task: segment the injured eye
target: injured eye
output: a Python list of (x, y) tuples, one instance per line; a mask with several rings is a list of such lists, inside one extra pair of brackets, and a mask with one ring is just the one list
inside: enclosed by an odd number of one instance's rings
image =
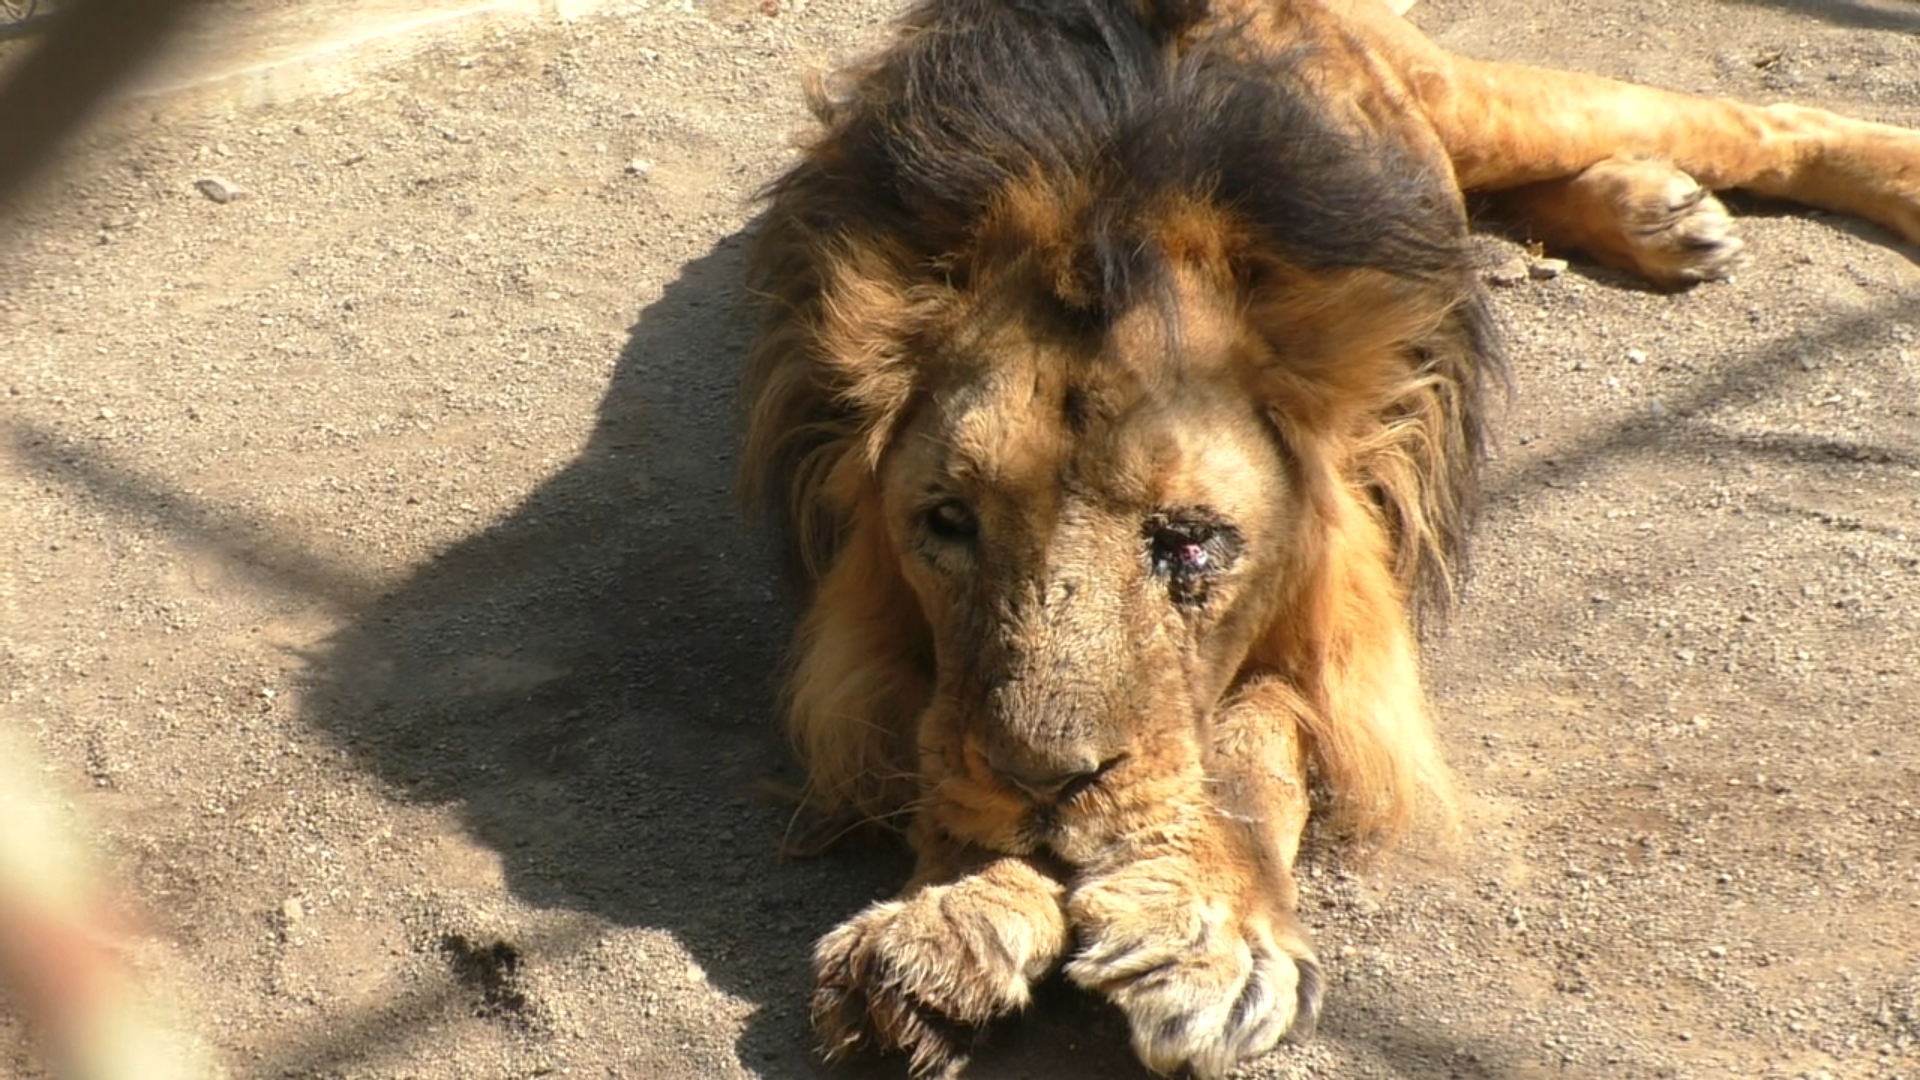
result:
[(1209, 581), (1232, 564), (1241, 547), (1238, 531), (1209, 514), (1189, 512), (1180, 514), (1158, 515), (1148, 521), (1145, 529), (1150, 565), (1154, 574), (1165, 579), (1171, 598), (1178, 604), (1195, 605), (1204, 602)]

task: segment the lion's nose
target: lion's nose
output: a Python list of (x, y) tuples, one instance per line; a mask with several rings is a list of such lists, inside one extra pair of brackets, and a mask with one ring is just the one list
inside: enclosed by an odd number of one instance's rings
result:
[(1053, 755), (1002, 747), (990, 752), (987, 759), (988, 766), (997, 777), (1017, 788), (1038, 802), (1053, 802), (1083, 786), (1104, 771), (1104, 764), (1091, 753), (1072, 753)]

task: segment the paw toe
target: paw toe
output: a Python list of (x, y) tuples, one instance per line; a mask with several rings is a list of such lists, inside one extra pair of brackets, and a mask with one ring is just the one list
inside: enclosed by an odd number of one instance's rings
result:
[(1667, 284), (1684, 284), (1723, 279), (1731, 275), (1744, 261), (1744, 242), (1734, 231), (1734, 221), (1721, 201), (1682, 173), (1669, 186), (1662, 212), (1650, 214), (1635, 231), (1632, 240), (1641, 271), (1656, 281)]
[(1150, 1069), (1167, 1074), (1185, 1068), (1200, 1080), (1223, 1077), (1239, 1063), (1268, 1052), (1289, 1036), (1305, 1037), (1317, 1019), (1322, 983), (1319, 967), (1303, 944), (1283, 948), (1259, 931), (1246, 940), (1200, 940), (1167, 947), (1168, 937), (1133, 951), (1107, 941), (1077, 957), (1066, 972), (1077, 984), (1104, 994), (1127, 1015), (1136, 1054)]
[(1295, 1018), (1287, 1036), (1291, 1041), (1299, 1042), (1311, 1038), (1317, 1029), (1325, 990), (1325, 972), (1315, 956), (1305, 955), (1296, 958), (1298, 977)]
[(997, 917), (1004, 911), (983, 909), (943, 885), (922, 890), (910, 900), (877, 903), (823, 937), (815, 950), (815, 987), (810, 1016), (827, 1058), (835, 1061), (862, 1050), (905, 1053), (916, 1076), (947, 1072), (963, 1063), (981, 1025), (1025, 1005), (1030, 993), (1029, 982), (1053, 954), (1026, 923)]
[(1676, 218), (1697, 206), (1705, 199), (1709, 197), (1708, 192), (1689, 176), (1677, 172), (1665, 185), (1663, 202), (1669, 215)]
[(922, 1002), (910, 987), (914, 977), (911, 961), (888, 954), (887, 932), (899, 919), (903, 909), (899, 903), (878, 904), (822, 938), (815, 951), (815, 988), (810, 1005), (811, 1022), (820, 1040), (823, 1057), (836, 1062), (865, 1049), (906, 1053), (913, 1075), (924, 1076), (947, 1072), (964, 1060), (969, 1031)]

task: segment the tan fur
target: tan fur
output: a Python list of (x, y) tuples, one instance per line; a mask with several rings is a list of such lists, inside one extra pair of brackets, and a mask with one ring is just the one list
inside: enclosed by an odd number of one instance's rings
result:
[[(1064, 34), (1046, 64), (1013, 65), (980, 83), (952, 66), (1021, 53), (1039, 30), (978, 0), (947, 0), (911, 13), (894, 49), (848, 74), (845, 94), (817, 106), (827, 130), (773, 192), (754, 267), (770, 309), (750, 363), (743, 485), (782, 521), (805, 613), (795, 643), (786, 719), (809, 776), (806, 810), (824, 819), (885, 821), (905, 832), (919, 863), (901, 897), (872, 906), (820, 941), (813, 1018), (830, 1057), (862, 1047), (904, 1053), (917, 1073), (959, 1067), (972, 1029), (1027, 1004), (1031, 982), (1055, 970), (1121, 1008), (1148, 1067), (1214, 1078), (1314, 1023), (1319, 967), (1296, 921), (1292, 864), (1310, 813), (1355, 841), (1380, 844), (1452, 813), (1448, 783), (1421, 686), (1413, 616), (1453, 594), (1481, 432), (1477, 402), (1495, 356), (1463, 247), (1465, 190), (1498, 191), (1534, 232), (1670, 286), (1726, 276), (1740, 253), (1724, 210), (1704, 189), (1735, 186), (1867, 216), (1920, 241), (1920, 136), (1796, 107), (1709, 101), (1583, 76), (1467, 60), (1441, 52), (1379, 0), (1060, 0), (1062, 9), (1133, 21), (1115, 40), (1152, 42), (1165, 69), (1208, 63), (1298, 75), (1323, 100), (1271, 112), (1301, 130), (1266, 158), (1321, 202), (1261, 204), (1258, 189), (1226, 190), (1249, 170), (1181, 140), (1187, 119), (1258, 142), (1232, 82), (1178, 100), (1188, 112), (1140, 137), (1198, 164), (1077, 147), (1078, 128), (1043, 125), (1077, 108), (1096, 126), (1120, 91), (1086, 91), (1101, 72), (1074, 68), (1105, 24)], [(1051, 79), (1059, 100), (999, 103), (997, 81)], [(1357, 169), (1380, 171), (1380, 231), (1370, 203), (1340, 202)], [(1329, 219), (1351, 224), (1355, 258), (1321, 246)]]

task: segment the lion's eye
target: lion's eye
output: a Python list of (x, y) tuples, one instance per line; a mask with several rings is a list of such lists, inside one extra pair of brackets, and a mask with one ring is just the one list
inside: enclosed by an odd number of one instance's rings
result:
[(930, 534), (938, 539), (954, 543), (972, 540), (978, 533), (978, 521), (971, 509), (958, 500), (947, 500), (931, 507), (925, 513), (925, 523)]
[(1170, 576), (1190, 576), (1203, 573), (1211, 569), (1214, 560), (1207, 543), (1213, 538), (1212, 530), (1202, 527), (1167, 527), (1155, 530), (1151, 538), (1152, 556), (1155, 572)]
[(1239, 546), (1238, 535), (1232, 527), (1211, 521), (1171, 518), (1151, 521), (1146, 531), (1150, 564), (1155, 575), (1165, 579), (1170, 594), (1177, 603), (1194, 606), (1206, 600), (1208, 582), (1230, 565)]

